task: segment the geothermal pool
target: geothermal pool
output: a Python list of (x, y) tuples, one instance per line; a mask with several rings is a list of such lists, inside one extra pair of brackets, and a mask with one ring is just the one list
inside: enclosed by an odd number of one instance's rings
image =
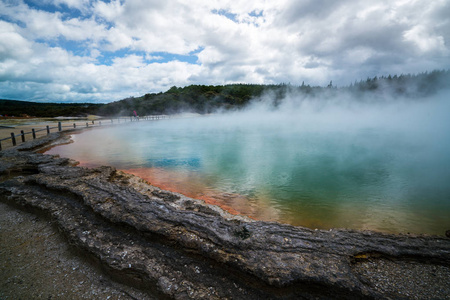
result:
[(85, 166), (111, 165), (144, 178), (154, 185), (219, 205), (235, 213), (244, 214), (256, 219), (274, 221), (320, 229), (339, 228), (366, 229), (392, 233), (443, 234), (450, 228), (450, 148), (447, 115), (441, 109), (420, 104), (402, 107), (360, 109), (352, 107), (340, 108), (320, 108), (303, 105), (301, 110), (285, 108), (274, 112), (260, 108), (249, 109), (245, 112), (155, 121), (143, 121), (132, 124), (92, 129), (72, 136), (74, 143), (55, 147), (47, 152), (78, 160)]

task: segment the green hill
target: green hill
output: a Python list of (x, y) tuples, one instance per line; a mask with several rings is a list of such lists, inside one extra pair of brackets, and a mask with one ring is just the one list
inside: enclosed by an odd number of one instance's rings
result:
[[(224, 110), (237, 109), (241, 108), (248, 104), (251, 100), (259, 97), (265, 93), (270, 92), (274, 94), (275, 98), (280, 99), (284, 97), (291, 87), (291, 86), (283, 84), (279, 85), (234, 84), (221, 86), (192, 85), (185, 87), (178, 87), (174, 86), (164, 93), (159, 93), (147, 94), (141, 97), (133, 97), (114, 102), (107, 104), (99, 109), (99, 113), (105, 115), (128, 115), (136, 110), (139, 115), (152, 114), (168, 114), (186, 111), (201, 113), (209, 113), (220, 109)], [(305, 87), (304, 92), (312, 92), (315, 88)]]
[[(40, 117), (75, 116), (85, 116), (89, 114), (95, 114), (105, 116), (131, 116), (135, 110), (139, 115), (169, 114), (186, 111), (200, 113), (208, 113), (220, 110), (236, 110), (241, 109), (253, 101), (260, 101), (262, 96), (267, 95), (275, 107), (288, 95), (294, 95), (298, 97), (314, 97), (318, 100), (329, 97), (337, 96), (341, 93), (353, 95), (355, 99), (364, 99), (366, 95), (395, 98), (400, 97), (415, 99), (433, 94), (443, 89), (450, 88), (450, 70), (420, 73), (416, 75), (400, 75), (376, 77), (358, 81), (346, 87), (339, 87), (333, 86), (332, 82), (325, 87), (305, 85), (296, 86), (288, 84), (268, 85), (251, 84), (209, 85), (192, 85), (184, 87), (178, 87), (174, 86), (165, 92), (146, 94), (140, 97), (132, 97), (106, 104), (73, 103), (67, 104), (44, 103), (10, 100), (0, 100), (0, 115), (17, 116), (26, 115)], [(371, 97), (372, 100), (378, 97)]]
[(5, 116), (14, 116), (18, 117), (22, 116), (45, 117), (72, 116), (76, 117), (81, 116), (85, 116), (91, 114), (96, 114), (98, 110), (104, 104), (95, 104), (83, 103), (79, 104), (75, 103), (66, 104), (50, 103), (43, 103), (24, 101), (0, 99), (0, 115)]
[(303, 84), (299, 86), (295, 86), (288, 84), (271, 85), (237, 84), (213, 86), (209, 85), (192, 85), (185, 87), (173, 87), (163, 93), (146, 94), (140, 97), (132, 97), (107, 104), (99, 108), (99, 115), (131, 115), (134, 110), (140, 115), (157, 114), (168, 114), (185, 111), (201, 113), (208, 113), (220, 110), (234, 110), (243, 108), (253, 100), (258, 101), (262, 95), (268, 95), (275, 106), (282, 101), (288, 94), (303, 97), (315, 97), (319, 99), (338, 95), (343, 92), (352, 95), (357, 99), (362, 99), (367, 95), (389, 97), (402, 97), (414, 99), (430, 95), (445, 88), (450, 88), (450, 70), (440, 71), (427, 72), (415, 75), (400, 75), (376, 77), (354, 83), (349, 86), (337, 88), (331, 83), (325, 87), (313, 87)]

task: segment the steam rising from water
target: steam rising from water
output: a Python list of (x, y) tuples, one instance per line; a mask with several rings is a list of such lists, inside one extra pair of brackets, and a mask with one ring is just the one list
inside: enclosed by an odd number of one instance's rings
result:
[[(398, 99), (352, 99), (344, 95), (322, 99), (307, 99), (292, 95), (275, 107), (270, 96), (255, 102), (244, 111), (217, 114), (194, 118), (184, 118), (155, 122), (141, 122), (131, 125), (90, 131), (74, 137), (76, 143), (51, 150), (66, 156), (81, 160), (88, 164), (110, 164), (122, 169), (141, 169), (138, 175), (145, 176), (144, 169), (152, 170), (150, 181), (158, 182), (155, 174), (165, 174), (166, 180), (180, 181), (179, 186), (196, 183), (197, 196), (211, 195), (223, 203), (258, 218), (320, 228), (345, 227), (393, 232), (408, 232), (441, 234), (450, 228), (450, 124), (448, 95), (442, 93), (431, 98), (418, 100)], [(85, 145), (96, 141), (95, 151)]]

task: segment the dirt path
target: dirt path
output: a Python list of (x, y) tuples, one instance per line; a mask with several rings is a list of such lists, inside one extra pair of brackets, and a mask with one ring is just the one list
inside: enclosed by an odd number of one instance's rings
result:
[(15, 299), (156, 299), (133, 288), (116, 283), (83, 259), (68, 245), (54, 226), (48, 221), (29, 213), (18, 210), (0, 202), (0, 300)]

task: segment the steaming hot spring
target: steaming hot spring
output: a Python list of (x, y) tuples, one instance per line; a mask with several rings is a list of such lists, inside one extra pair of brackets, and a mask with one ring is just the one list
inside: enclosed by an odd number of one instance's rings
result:
[(274, 221), (321, 229), (336, 228), (366, 229), (395, 233), (441, 234), (450, 228), (450, 120), (447, 115), (450, 108), (443, 97), (426, 101), (400, 101), (379, 103), (332, 101), (286, 101), (276, 109), (261, 102), (244, 111), (187, 118), (174, 118), (167, 120), (135, 122), (119, 126), (105, 126), (73, 135), (74, 143), (58, 146), (46, 152), (79, 160), (82, 166), (112, 165), (119, 169), (140, 176), (156, 186), (219, 205), (232, 212), (246, 215), (256, 219)]

